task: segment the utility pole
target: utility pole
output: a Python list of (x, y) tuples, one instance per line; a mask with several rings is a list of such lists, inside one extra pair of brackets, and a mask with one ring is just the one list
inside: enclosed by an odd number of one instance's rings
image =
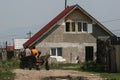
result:
[(29, 39), (31, 38), (32, 34), (32, 32), (30, 30), (27, 34)]
[(65, 0), (65, 10), (67, 7), (67, 0)]
[(5, 48), (7, 52), (8, 43), (7, 40), (5, 43)]

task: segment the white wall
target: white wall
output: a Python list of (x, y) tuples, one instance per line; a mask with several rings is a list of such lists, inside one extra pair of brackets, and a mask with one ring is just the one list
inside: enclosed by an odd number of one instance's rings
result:
[(19, 49), (23, 48), (23, 44), (29, 39), (14, 39), (14, 49)]

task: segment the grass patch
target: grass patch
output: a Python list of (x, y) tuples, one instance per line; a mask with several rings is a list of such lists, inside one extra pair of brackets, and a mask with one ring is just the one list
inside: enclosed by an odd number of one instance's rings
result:
[(96, 74), (101, 74), (99, 75), (103, 78), (107, 78), (107, 80), (120, 80), (120, 73), (109, 73), (105, 72), (104, 67), (104, 65), (97, 64), (96, 62), (92, 61), (84, 63), (83, 62), (81, 69), (83, 71), (90, 72)]
[(0, 80), (14, 80), (14, 78), (15, 74), (13, 73), (12, 72), (13, 69), (18, 68), (19, 64), (18, 60), (16, 59), (12, 59), (10, 60), (0, 61)]
[(113, 80), (120, 80), (120, 73), (99, 73), (101, 77), (106, 78)]
[(15, 74), (10, 71), (6, 71), (4, 72), (0, 72), (0, 80), (14, 80)]
[[(51, 69), (57, 69), (70, 70), (75, 70), (85, 72), (93, 73), (94, 74), (98, 74), (103, 78), (108, 78), (105, 80), (120, 80), (120, 73), (105, 73), (103, 69), (102, 71), (103, 67), (103, 66), (100, 65), (93, 62), (89, 63), (91, 62), (87, 63), (80, 64), (66, 63), (51, 63), (50, 66)], [(84, 65), (84, 70), (83, 68)]]
[(81, 69), (85, 71), (94, 72), (92, 71), (97, 72), (104, 72), (105, 70), (104, 69), (104, 65), (99, 64), (94, 61), (90, 61), (88, 62), (82, 63)]

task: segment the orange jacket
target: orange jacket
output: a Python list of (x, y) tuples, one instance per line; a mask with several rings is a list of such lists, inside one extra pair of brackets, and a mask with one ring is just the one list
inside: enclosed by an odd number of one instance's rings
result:
[(38, 54), (38, 50), (37, 49), (33, 49), (31, 50), (32, 54), (37, 55)]

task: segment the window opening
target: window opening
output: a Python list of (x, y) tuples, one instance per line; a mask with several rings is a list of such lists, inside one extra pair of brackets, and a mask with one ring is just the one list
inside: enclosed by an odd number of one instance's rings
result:
[(70, 22), (66, 22), (66, 32), (69, 32), (70, 30)]
[(83, 31), (87, 32), (87, 23), (84, 22), (83, 25)]
[(62, 48), (51, 48), (51, 55), (54, 56), (62, 56)]
[(66, 32), (87, 32), (88, 30), (88, 23), (83, 21), (79, 22), (66, 22)]

